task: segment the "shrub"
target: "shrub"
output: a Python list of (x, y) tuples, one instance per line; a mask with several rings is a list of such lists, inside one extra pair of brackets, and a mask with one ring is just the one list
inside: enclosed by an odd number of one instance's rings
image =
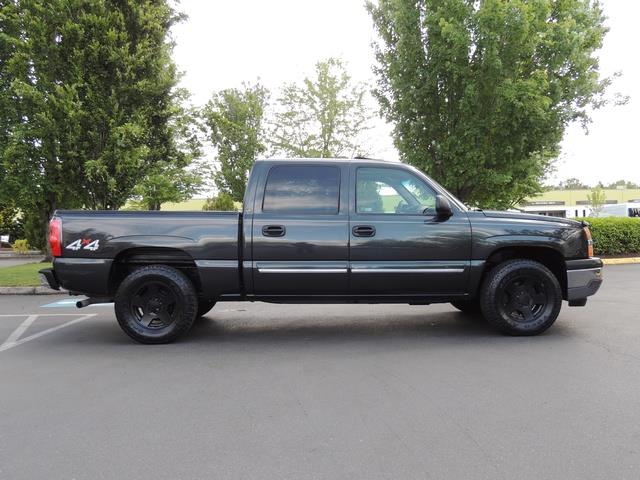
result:
[(19, 254), (25, 254), (29, 252), (29, 245), (27, 240), (25, 239), (18, 239), (13, 243), (12, 247), (13, 251)]
[(590, 218), (584, 219), (589, 223), (594, 243), (594, 253), (597, 255), (623, 255), (640, 254), (640, 218), (616, 217), (606, 217), (604, 218)]
[(24, 226), (22, 216), (17, 209), (9, 206), (0, 206), (0, 235), (9, 235), (11, 241), (20, 238), (24, 238), (25, 236)]
[(214, 211), (232, 211), (236, 210), (234, 202), (231, 196), (225, 193), (221, 193), (216, 197), (207, 199), (203, 207), (203, 210)]

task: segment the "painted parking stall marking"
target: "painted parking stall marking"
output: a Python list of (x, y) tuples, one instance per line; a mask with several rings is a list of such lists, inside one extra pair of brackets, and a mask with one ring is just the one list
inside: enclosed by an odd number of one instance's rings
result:
[(53, 316), (64, 317), (76, 317), (61, 324), (22, 338), (22, 336), (31, 325), (40, 317), (45, 316), (38, 314), (29, 315), (27, 314), (10, 314), (0, 315), (0, 317), (26, 317), (24, 321), (18, 326), (0, 346), (0, 353), (25, 343), (56, 331), (81, 322), (89, 318), (96, 316), (97, 314), (93, 313), (80, 316), (77, 314), (46, 314), (47, 317)]

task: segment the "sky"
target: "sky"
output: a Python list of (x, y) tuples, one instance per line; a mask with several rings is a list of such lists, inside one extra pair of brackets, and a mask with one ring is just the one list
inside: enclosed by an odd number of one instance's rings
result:
[[(243, 81), (254, 82), (258, 80), (275, 95), (283, 83), (298, 81), (312, 74), (316, 61), (330, 57), (343, 58), (354, 80), (375, 84), (372, 68), (375, 62), (372, 44), (376, 38), (371, 19), (365, 9), (363, 0), (182, 0), (177, 8), (188, 15), (188, 19), (173, 28), (172, 34), (175, 41), (174, 58), (183, 75), (182, 85), (191, 91), (193, 104), (202, 105), (218, 90), (240, 86)], [(623, 75), (611, 86), (610, 93), (619, 92), (630, 97), (628, 104), (623, 106), (610, 105), (594, 112), (587, 134), (580, 125), (572, 125), (567, 129), (555, 172), (547, 182), (554, 183), (573, 176), (589, 184), (606, 183), (624, 179), (640, 182), (640, 156), (637, 143), (640, 136), (640, 56), (637, 51), (640, 2), (629, 0), (602, 0), (610, 31), (599, 54), (602, 76), (609, 76), (619, 71)], [(397, 161), (398, 155), (392, 143), (391, 126), (376, 117), (373, 129), (367, 133), (367, 142), (370, 156)], [(376, 102), (370, 98), (370, 106), (376, 110)]]

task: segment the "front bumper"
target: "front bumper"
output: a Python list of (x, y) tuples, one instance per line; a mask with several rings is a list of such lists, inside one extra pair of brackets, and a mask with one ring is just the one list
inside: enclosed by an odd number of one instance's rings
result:
[(567, 268), (567, 300), (571, 302), (584, 299), (589, 296), (593, 295), (597, 292), (601, 285), (603, 280), (603, 263), (601, 259), (593, 257), (588, 259), (570, 260), (566, 262)]

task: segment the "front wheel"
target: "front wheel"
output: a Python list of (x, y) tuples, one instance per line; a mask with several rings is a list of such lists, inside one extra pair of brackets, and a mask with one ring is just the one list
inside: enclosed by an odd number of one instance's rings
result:
[(484, 316), (489, 323), (508, 334), (517, 336), (534, 335), (544, 332), (554, 323), (560, 311), (562, 300), (562, 290), (556, 277), (549, 269), (540, 263), (532, 260), (519, 259), (507, 261), (493, 268), (487, 275), (482, 285), (480, 297), (480, 305)]
[(198, 298), (192, 283), (181, 271), (160, 264), (141, 268), (131, 273), (122, 281), (115, 295), (115, 312), (120, 326), (129, 336), (140, 343), (151, 344), (170, 343), (188, 331), (194, 322), (198, 307)]

